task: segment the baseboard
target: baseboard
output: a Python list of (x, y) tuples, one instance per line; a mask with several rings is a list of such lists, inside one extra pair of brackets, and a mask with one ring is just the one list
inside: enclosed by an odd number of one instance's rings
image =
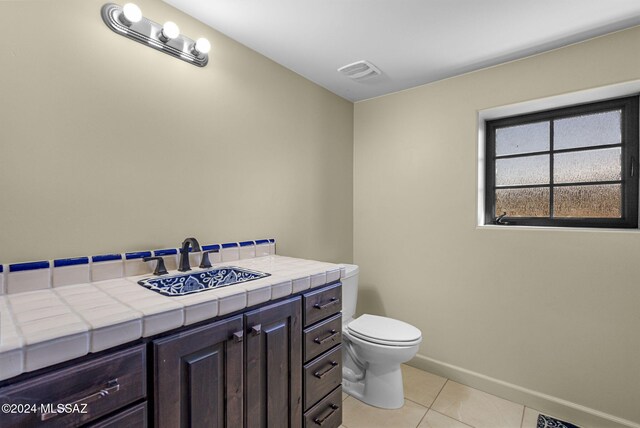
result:
[(545, 414), (569, 421), (585, 428), (640, 428), (640, 424), (590, 408), (513, 384), (418, 354), (408, 364), (415, 367), (492, 394), (537, 410)]

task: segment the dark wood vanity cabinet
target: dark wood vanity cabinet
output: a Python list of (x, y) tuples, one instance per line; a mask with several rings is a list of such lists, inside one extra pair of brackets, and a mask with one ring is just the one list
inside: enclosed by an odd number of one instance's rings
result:
[(161, 337), (140, 340), (130, 346), (89, 356), (0, 384), (0, 403), (28, 404), (53, 403), (71, 403), (86, 404), (87, 413), (59, 413), (43, 411), (19, 414), (0, 414), (0, 427), (130, 427), (185, 428), (190, 427), (265, 428), (338, 427), (341, 422), (341, 287), (338, 282), (302, 294), (233, 314), (226, 318), (168, 333)]
[(302, 338), (300, 297), (296, 297), (223, 320), (192, 329), (154, 341), (155, 381), (154, 387), (155, 401), (155, 425), (159, 428), (200, 427), (243, 427), (260, 427), (299, 428), (302, 423)]
[[(92, 424), (107, 414), (112, 416), (95, 426), (124, 426), (108, 424), (109, 420), (123, 420), (133, 417), (142, 422), (139, 427), (146, 427), (146, 416), (145, 407), (147, 366), (146, 347), (140, 344), (123, 350), (96, 357), (19, 382), (5, 386), (0, 388), (0, 404), (7, 407), (0, 414), (0, 427), (76, 427), (85, 424)], [(137, 402), (138, 406), (130, 407)]]
[(246, 343), (246, 427), (260, 427), (299, 428), (302, 424), (302, 333), (302, 323), (300, 297), (298, 297), (251, 311), (245, 314), (247, 336)]
[(159, 428), (202, 427), (240, 427), (243, 422), (243, 316), (239, 315), (234, 317), (182, 332), (153, 342), (154, 354), (154, 414), (155, 426)]
[(303, 368), (304, 402), (304, 428), (336, 428), (340, 426), (342, 421), (342, 351), (341, 340), (342, 332), (341, 301), (342, 295), (340, 283), (303, 293), (304, 323), (304, 364)]

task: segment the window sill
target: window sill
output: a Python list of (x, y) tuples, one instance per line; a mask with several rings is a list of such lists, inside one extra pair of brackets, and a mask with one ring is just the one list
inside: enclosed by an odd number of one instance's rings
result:
[(489, 224), (491, 225), (476, 225), (476, 230), (506, 230), (529, 231), (535, 230), (536, 231), (549, 231), (572, 232), (610, 233), (640, 233), (640, 229), (626, 228), (597, 228), (575, 227), (562, 227), (540, 226), (505, 225), (502, 226)]

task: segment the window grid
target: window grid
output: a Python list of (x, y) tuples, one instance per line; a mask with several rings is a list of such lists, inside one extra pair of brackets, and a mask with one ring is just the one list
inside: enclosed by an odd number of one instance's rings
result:
[[(485, 224), (495, 224), (496, 216), (501, 213), (496, 213), (496, 190), (508, 189), (549, 188), (549, 215), (542, 217), (504, 217), (504, 224), (555, 226), (602, 227), (638, 228), (638, 175), (637, 171), (638, 141), (638, 96), (570, 107), (487, 122), (487, 152), (486, 173)], [(555, 189), (559, 187), (574, 186), (594, 186), (597, 185), (621, 185), (620, 206), (621, 218), (574, 217), (555, 217)], [(558, 120), (592, 114), (621, 111), (621, 143), (555, 149), (555, 124)], [(555, 183), (555, 155), (565, 153), (586, 152), (619, 147), (621, 151), (621, 180), (567, 182)], [(496, 155), (496, 129), (545, 122), (549, 123), (549, 150), (532, 152)], [(496, 185), (496, 160), (522, 158), (542, 155), (549, 155), (549, 182), (544, 184)]]
[(554, 181), (554, 130), (555, 120), (550, 120), (549, 130), (550, 158), (550, 189), (549, 196), (550, 200), (549, 213), (549, 218), (552, 219), (554, 218)]

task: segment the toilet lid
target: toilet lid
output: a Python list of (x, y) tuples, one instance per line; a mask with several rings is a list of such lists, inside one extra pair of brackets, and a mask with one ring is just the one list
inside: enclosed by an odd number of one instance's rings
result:
[(350, 333), (357, 337), (364, 340), (376, 343), (403, 345), (411, 345), (421, 340), (421, 331), (415, 327), (407, 323), (390, 318), (373, 315), (365, 314), (350, 322), (347, 326)]

